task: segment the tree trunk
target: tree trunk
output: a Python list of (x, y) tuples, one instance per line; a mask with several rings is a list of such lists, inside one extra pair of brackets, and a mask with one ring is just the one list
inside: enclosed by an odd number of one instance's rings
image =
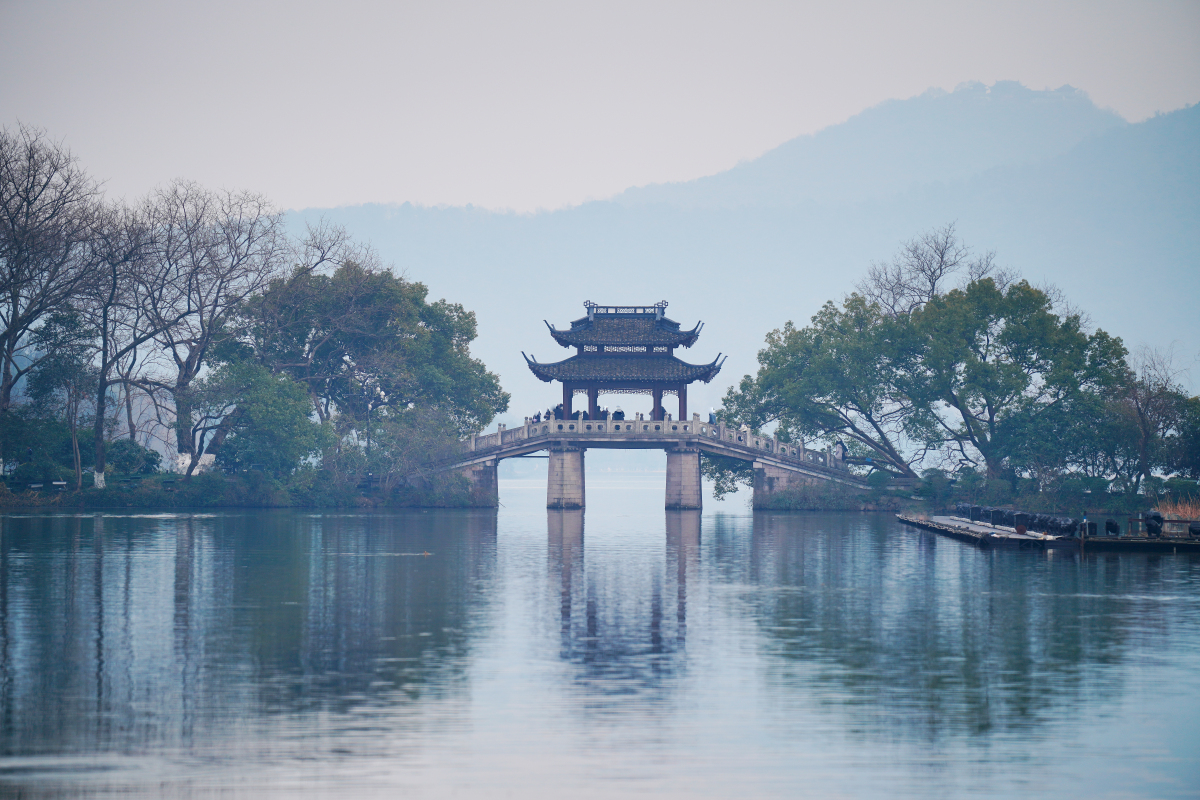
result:
[(75, 473), (76, 481), (76, 491), (82, 490), (82, 477), (81, 456), (78, 438), (77, 413), (78, 398), (69, 404), (70, 422), (70, 431)]
[(11, 406), (11, 397), (16, 381), (12, 374), (12, 369), (14, 357), (10, 347), (6, 346), (3, 355), (4, 362), (0, 371), (0, 410), (8, 410)]
[(1002, 460), (997, 460), (984, 453), (986, 468), (987, 480), (999, 480), (1003, 478), (1003, 464)]
[[(192, 430), (192, 401), (189, 382), (177, 383), (172, 392), (175, 405), (176, 418), (175, 422), (176, 442), (177, 452), (181, 455), (188, 455), (195, 464), (195, 447)], [(187, 475), (191, 475), (191, 467), (189, 467)]]
[[(94, 474), (94, 486), (101, 489), (106, 488), (104, 473), (106, 465), (106, 446), (103, 421), (106, 409), (107, 389), (107, 381), (103, 376), (99, 382), (96, 403), (94, 442), (95, 453)], [(102, 376), (107, 365), (106, 359), (102, 359)]]
[(212, 438), (207, 444), (192, 455), (185, 478), (190, 479), (197, 464), (203, 454), (216, 454), (232, 429), (233, 425), (245, 412), (238, 406), (226, 416), (217, 428)]
[(128, 431), (130, 440), (136, 442), (136, 430), (134, 424), (132, 405), (132, 387), (127, 383), (125, 387), (125, 401)]
[[(10, 407), (13, 382), (10, 378), (10, 360), (5, 352), (4, 361), (0, 375), (0, 415), (7, 415)], [(4, 437), (0, 435), (0, 474), (3, 474), (4, 460)]]

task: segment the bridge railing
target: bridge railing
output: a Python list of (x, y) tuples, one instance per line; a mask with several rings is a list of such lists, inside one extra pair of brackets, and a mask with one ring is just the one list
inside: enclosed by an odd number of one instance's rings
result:
[(815, 465), (832, 469), (845, 469), (844, 462), (830, 450), (820, 451), (807, 450), (802, 444), (780, 441), (773, 437), (723, 423), (702, 422), (697, 414), (690, 420), (651, 420), (638, 418), (621, 420), (585, 420), (580, 418), (547, 420), (536, 422), (527, 417), (523, 426), (511, 428), (499, 424), (497, 432), (475, 436), (463, 442), (464, 452), (484, 452), (519, 442), (560, 435), (612, 436), (701, 438), (720, 441), (728, 446), (762, 451), (782, 460)]

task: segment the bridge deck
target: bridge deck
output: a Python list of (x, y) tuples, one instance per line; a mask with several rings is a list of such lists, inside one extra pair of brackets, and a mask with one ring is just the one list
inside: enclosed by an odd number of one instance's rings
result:
[(464, 455), (447, 468), (463, 468), (556, 447), (631, 449), (663, 449), (694, 448), (707, 453), (763, 463), (785, 471), (862, 488), (868, 486), (861, 477), (849, 473), (832, 453), (807, 450), (801, 446), (720, 423), (711, 424), (699, 421), (698, 415), (691, 420), (552, 420), (535, 423), (528, 421), (522, 426), (474, 437), (464, 442)]

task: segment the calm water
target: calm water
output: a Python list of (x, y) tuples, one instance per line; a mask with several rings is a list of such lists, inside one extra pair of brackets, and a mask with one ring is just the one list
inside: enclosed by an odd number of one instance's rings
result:
[(8, 796), (193, 796), (730, 797), (1196, 797), (1200, 792), (1200, 558), (1193, 556), (1043, 554), (984, 551), (901, 527), (886, 515), (750, 514), (740, 502), (700, 514), (662, 512), (661, 476), (590, 482), (587, 513), (547, 512), (540, 480), (503, 482), (503, 508), (495, 512), (6, 515), (0, 520), (0, 794)]

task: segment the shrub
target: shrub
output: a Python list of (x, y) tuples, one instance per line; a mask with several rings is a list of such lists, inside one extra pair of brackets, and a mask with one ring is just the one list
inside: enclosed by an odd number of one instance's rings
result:
[(161, 460), (161, 454), (156, 451), (142, 446), (133, 440), (125, 438), (116, 441), (109, 444), (106, 453), (106, 460), (120, 473), (129, 475), (134, 474), (153, 474), (159, 471)]

